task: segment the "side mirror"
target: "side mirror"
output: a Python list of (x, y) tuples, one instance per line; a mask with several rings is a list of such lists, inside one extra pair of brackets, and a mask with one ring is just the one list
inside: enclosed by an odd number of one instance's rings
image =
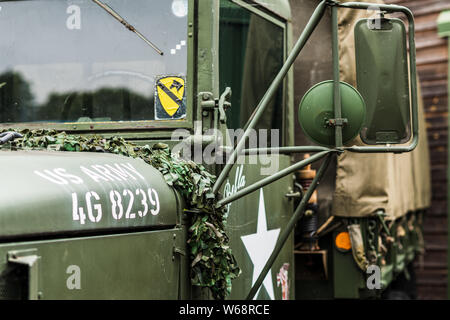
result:
[(409, 77), (406, 36), (405, 26), (401, 20), (384, 18), (381, 14), (381, 18), (362, 19), (357, 22), (354, 29), (357, 82), (357, 88), (364, 100), (366, 107), (366, 114), (360, 135), (363, 142), (370, 145), (383, 144), (399, 144), (408, 142), (411, 137), (411, 114)]
[[(311, 88), (305, 95), (300, 103), (298, 112), (300, 124), (305, 134), (318, 144), (325, 146), (342, 148), (351, 152), (368, 153), (390, 152), (395, 153), (410, 152), (418, 145), (418, 120), (416, 55), (414, 33), (415, 26), (413, 14), (408, 8), (395, 5), (378, 5), (379, 17), (359, 20), (354, 26), (357, 90), (339, 80), (339, 44), (337, 11), (340, 7), (364, 10), (371, 8), (371, 4), (358, 2), (345, 2), (331, 8), (332, 12), (332, 33), (333, 75), (332, 88), (326, 83), (320, 83)], [(408, 35), (401, 19), (388, 19), (384, 17), (384, 12), (393, 13), (403, 13), (408, 19)], [(365, 145), (350, 145), (354, 137), (359, 134)], [(348, 95), (342, 92), (348, 88)]]

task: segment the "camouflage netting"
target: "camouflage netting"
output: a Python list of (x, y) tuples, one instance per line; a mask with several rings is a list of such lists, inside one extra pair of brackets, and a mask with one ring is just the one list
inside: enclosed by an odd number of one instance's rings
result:
[(240, 270), (228, 245), (229, 240), (224, 231), (225, 223), (224, 208), (215, 209), (217, 200), (212, 192), (212, 187), (215, 181), (215, 177), (206, 171), (204, 167), (194, 162), (181, 159), (170, 152), (169, 148), (166, 144), (158, 143), (152, 146), (139, 146), (116, 136), (108, 139), (98, 136), (88, 136), (72, 135), (52, 130), (20, 130), (9, 129), (0, 132), (13, 131), (20, 132), (24, 136), (10, 143), (12, 148), (25, 149), (47, 149), (59, 151), (94, 152), (107, 152), (142, 159), (147, 163), (160, 171), (168, 184), (176, 189), (183, 197), (188, 207), (186, 212), (191, 218), (191, 227), (189, 228), (188, 245), (190, 251), (191, 271), (191, 281), (193, 285), (210, 288), (214, 299), (224, 299), (231, 291), (231, 281), (240, 274)]

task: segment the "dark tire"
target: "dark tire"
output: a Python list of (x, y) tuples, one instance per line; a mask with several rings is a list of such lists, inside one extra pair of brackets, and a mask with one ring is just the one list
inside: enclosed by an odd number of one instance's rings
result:
[(382, 298), (388, 300), (414, 300), (417, 298), (416, 277), (412, 261), (407, 267), (407, 270), (410, 276), (409, 281), (405, 276), (403, 272), (397, 276), (397, 277), (383, 293)]
[(388, 290), (384, 298), (386, 300), (411, 300), (410, 296), (404, 291), (394, 290)]

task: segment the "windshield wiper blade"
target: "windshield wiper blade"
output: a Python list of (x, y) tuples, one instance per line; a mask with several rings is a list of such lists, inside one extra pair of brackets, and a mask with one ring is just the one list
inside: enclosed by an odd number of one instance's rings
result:
[(150, 41), (133, 26), (129, 24), (126, 20), (119, 15), (116, 11), (106, 4), (98, 0), (91, 0), (93, 1), (110, 14), (128, 29), (136, 34), (149, 45), (159, 54), (162, 55), (164, 54), (159, 48)]

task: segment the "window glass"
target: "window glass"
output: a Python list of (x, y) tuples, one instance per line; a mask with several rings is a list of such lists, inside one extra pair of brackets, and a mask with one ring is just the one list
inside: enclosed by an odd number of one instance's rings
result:
[[(256, 14), (249, 11), (227, 0), (221, 0), (220, 17), (220, 49), (219, 64), (221, 93), (227, 85), (232, 88), (231, 109), (227, 111), (227, 126), (233, 129), (244, 128), (254, 110), (282, 66), (284, 54), (284, 29)], [(258, 122), (256, 129), (282, 129), (283, 104), (283, 90), (281, 85), (275, 96), (267, 107), (265, 112)]]
[[(91, 0), (29, 0), (27, 1), (0, 1), (0, 123), (33, 122), (121, 121), (134, 120), (155, 120), (155, 95), (158, 91), (156, 81), (165, 76), (178, 76), (184, 79), (187, 69), (187, 0), (100, 0), (105, 3), (165, 54), (161, 55), (142, 39), (95, 2)], [(180, 93), (180, 82), (184, 85), (184, 81), (178, 81), (176, 88)]]

